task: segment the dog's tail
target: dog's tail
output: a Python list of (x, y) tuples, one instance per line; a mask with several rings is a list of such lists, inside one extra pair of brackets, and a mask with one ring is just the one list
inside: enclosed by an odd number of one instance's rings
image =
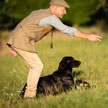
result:
[(25, 91), (26, 89), (27, 83), (26, 83), (21, 91), (19, 95), (23, 98), (24, 98)]

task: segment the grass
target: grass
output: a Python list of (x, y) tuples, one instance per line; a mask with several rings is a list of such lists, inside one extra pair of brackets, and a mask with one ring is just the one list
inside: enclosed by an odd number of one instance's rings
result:
[(38, 54), (44, 65), (44, 69), (41, 75), (42, 76), (50, 74), (57, 69), (57, 68), (62, 57), (67, 56), (72, 56), (77, 59), (81, 61), (82, 63), (80, 67), (73, 70), (75, 74), (75, 79), (83, 79), (87, 81), (92, 85), (96, 85), (96, 88), (92, 88), (87, 90), (81, 89), (83, 90), (74, 90), (54, 96), (49, 96), (43, 97), (43, 96), (35, 100), (24, 100), (19, 97), (19, 93), (25, 83), (27, 79), (28, 72), (28, 68), (24, 62), (19, 56), (15, 58), (12, 57), (8, 54), (0, 59), (0, 108), (56, 108), (107, 108), (108, 106), (108, 52), (107, 47), (108, 39), (107, 37), (103, 37), (102, 42), (96, 43), (89, 42), (88, 40), (85, 40), (68, 37), (54, 37), (53, 40), (54, 45), (54, 49), (50, 49), (50, 40), (51, 39), (47, 38), (41, 41), (36, 44), (36, 48), (38, 52)]

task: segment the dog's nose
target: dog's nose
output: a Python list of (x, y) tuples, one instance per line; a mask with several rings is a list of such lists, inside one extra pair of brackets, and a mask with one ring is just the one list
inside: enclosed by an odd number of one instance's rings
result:
[(79, 61), (79, 66), (81, 63), (81, 61)]

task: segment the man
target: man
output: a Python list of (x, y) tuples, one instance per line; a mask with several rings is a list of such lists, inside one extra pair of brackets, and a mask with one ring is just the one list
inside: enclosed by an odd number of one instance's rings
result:
[(69, 5), (63, 0), (52, 0), (50, 3), (50, 8), (46, 9), (42, 9), (35, 11), (31, 12), (31, 14), (22, 20), (15, 28), (10, 35), (9, 40), (8, 38), (7, 44), (10, 48), (10, 52), (12, 56), (16, 57), (18, 53), (20, 55), (29, 67), (30, 68), (27, 80), (27, 84), (26, 91), (24, 97), (25, 98), (31, 98), (35, 97), (36, 93), (36, 87), (41, 73), (43, 69), (43, 65), (36, 52), (35, 46), (35, 42), (36, 42), (42, 39), (48, 32), (52, 31), (53, 27), (64, 33), (65, 33), (70, 36), (87, 39), (93, 42), (101, 41), (101, 37), (94, 34), (89, 34), (83, 33), (79, 31), (75, 28), (67, 26), (62, 23), (59, 18), (62, 18), (66, 13), (66, 8), (69, 8)]

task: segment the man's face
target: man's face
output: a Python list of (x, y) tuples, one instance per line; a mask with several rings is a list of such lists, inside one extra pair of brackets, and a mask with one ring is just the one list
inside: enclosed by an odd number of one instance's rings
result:
[(67, 15), (66, 8), (61, 6), (56, 6), (55, 9), (55, 15), (60, 18), (62, 18), (66, 13)]

